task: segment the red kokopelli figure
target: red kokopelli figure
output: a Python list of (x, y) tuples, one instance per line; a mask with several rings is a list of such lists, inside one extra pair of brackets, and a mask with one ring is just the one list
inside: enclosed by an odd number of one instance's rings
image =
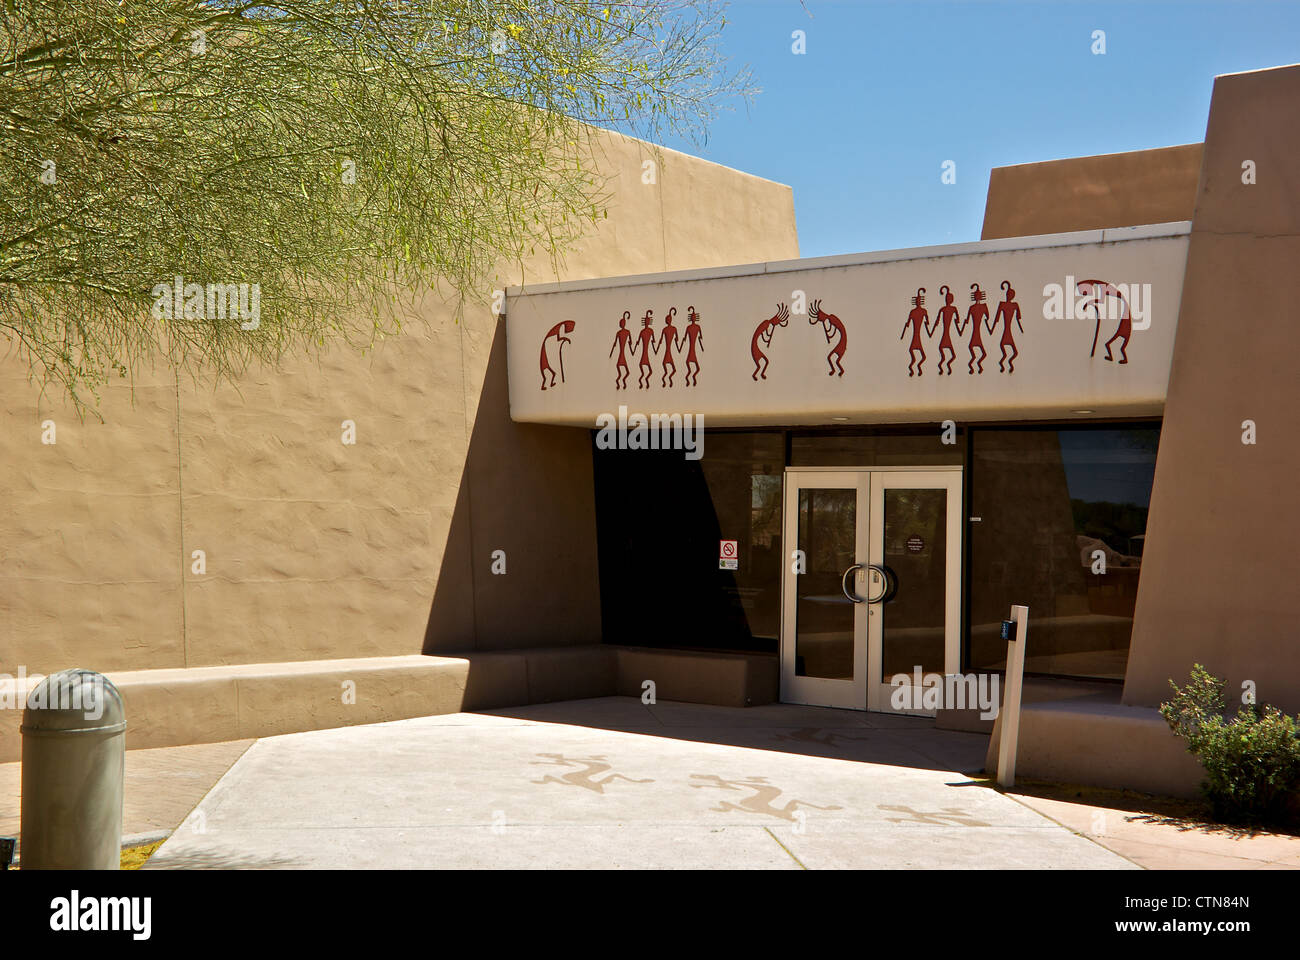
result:
[(1076, 282), (1076, 289), (1081, 296), (1091, 297), (1089, 304), (1093, 307), (1097, 320), (1090, 357), (1095, 356), (1095, 351), (1104, 301), (1109, 297), (1117, 298), (1121, 306), (1121, 313), (1116, 333), (1105, 343), (1106, 351), (1106, 360), (1114, 360), (1110, 346), (1118, 339), (1122, 340), (1120, 347), (1121, 358), (1118, 362), (1123, 365), (1127, 363), (1126, 349), (1132, 334), (1132, 320), (1128, 303), (1122, 292), (1110, 283), (1094, 279)]
[[(981, 324), (988, 320), (988, 309), (985, 301), (986, 295), (979, 287), (978, 283), (971, 283), (971, 296), (972, 304), (964, 321), (972, 324), (972, 331), (969, 343), (970, 360), (968, 366), (969, 374), (976, 373), (976, 349), (979, 349), (978, 372), (982, 374), (982, 364), (987, 352), (982, 344), (982, 333)], [(963, 335), (964, 323), (960, 318), (956, 326), (956, 331), (959, 337)]]
[(838, 339), (827, 355), (828, 364), (830, 368), (828, 375), (833, 376), (837, 374), (842, 377), (844, 373), (842, 361), (847, 345), (847, 337), (844, 325), (837, 316), (823, 312), (820, 308), (820, 299), (811, 302), (809, 314), (809, 325), (821, 322), (828, 343), (832, 343), (838, 331)]
[(673, 318), (676, 314), (676, 308), (672, 307), (668, 312), (660, 339), (663, 357), (662, 363), (663, 373), (660, 386), (671, 387), (676, 368), (672, 353), (673, 349), (679, 349), (678, 329), (672, 323)]
[[(942, 285), (939, 292), (945, 296), (945, 305), (939, 309), (934, 320), (934, 328), (938, 329), (942, 325), (942, 334), (939, 348), (940, 356), (938, 363), (938, 371), (941, 376), (945, 373), (944, 367), (945, 351), (946, 351), (948, 368), (946, 372), (950, 375), (952, 362), (955, 357), (955, 350), (952, 343), (950, 329), (954, 322), (960, 320), (960, 310), (953, 305), (953, 295), (948, 285)], [(932, 335), (931, 327), (927, 324), (927, 335)]]
[(653, 314), (652, 310), (647, 310), (642, 319), (643, 326), (637, 337), (637, 342), (640, 350), (638, 383), (640, 389), (649, 389), (653, 371), (653, 367), (650, 357), (651, 353), (657, 353), (657, 347), (655, 334), (652, 328)]
[[(560, 382), (564, 383), (563, 347), (572, 341), (563, 334), (571, 334), (575, 328), (575, 321), (567, 320), (559, 323), (551, 328), (543, 339), (540, 352), (541, 389), (545, 391), (550, 387), (554, 387), (556, 382), (556, 373), (550, 364), (547, 351), (547, 342), (552, 338), (556, 338), (558, 359), (560, 370)], [(547, 377), (550, 373), (550, 380), (548, 386)]]
[(616, 389), (626, 389), (629, 370), (626, 353), (631, 344), (632, 338), (631, 332), (626, 329), (627, 322), (630, 318), (630, 311), (624, 311), (619, 322), (619, 329), (616, 334), (614, 342), (609, 355), (613, 357), (615, 350), (619, 351), (616, 366)]
[(702, 350), (702, 329), (699, 322), (700, 318), (694, 307), (688, 306), (688, 325), (682, 334), (687, 346), (686, 370), (685, 385), (690, 386), (698, 385), (698, 375), (700, 367), (697, 355), (697, 348)]
[(768, 358), (759, 346), (760, 340), (769, 350), (775, 326), (788, 326), (789, 308), (783, 303), (778, 303), (777, 314), (763, 321), (757, 326), (751, 339), (751, 353), (755, 366), (752, 377), (755, 381), (761, 377), (766, 380), (766, 371), (768, 364)]
[[(1014, 341), (1012, 325), (1013, 320), (1023, 335), (1025, 331), (1020, 321), (1021, 311), (1015, 300), (1015, 291), (1010, 286), (1009, 281), (1004, 280), (1000, 285), (1005, 292), (1005, 298), (998, 306), (996, 314), (987, 329), (991, 335), (1000, 319), (1003, 323), (1003, 333), (1000, 341), (1001, 353), (999, 371), (1003, 371), (1003, 362), (1006, 362), (1006, 372), (1014, 373), (1014, 360), (1018, 355), (1018, 350)], [(1006, 356), (1009, 347), (1011, 352), (1010, 357)]]
[[(925, 287), (920, 287), (911, 301), (913, 308), (909, 313), (900, 336), (900, 340), (905, 338), (909, 325), (914, 329), (909, 347), (909, 377), (922, 374), (921, 367), (926, 357), (922, 342), (922, 332), (923, 324), (927, 329), (929, 325), (928, 313), (924, 308), (924, 299)], [(921, 354), (919, 362), (914, 358), (917, 353)], [(915, 362), (915, 372), (912, 370)]]

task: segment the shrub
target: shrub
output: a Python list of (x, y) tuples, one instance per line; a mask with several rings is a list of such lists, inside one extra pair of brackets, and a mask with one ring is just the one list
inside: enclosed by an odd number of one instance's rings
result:
[(1175, 696), (1161, 705), (1160, 712), (1175, 734), (1187, 741), (1189, 751), (1199, 759), (1208, 777), (1202, 787), (1217, 819), (1231, 823), (1278, 825), (1296, 822), (1300, 784), (1300, 717), (1292, 718), (1271, 705), (1244, 704), (1232, 720), (1225, 719), (1224, 681), (1211, 675), (1201, 664), (1194, 664), (1189, 683), (1181, 689), (1170, 680)]

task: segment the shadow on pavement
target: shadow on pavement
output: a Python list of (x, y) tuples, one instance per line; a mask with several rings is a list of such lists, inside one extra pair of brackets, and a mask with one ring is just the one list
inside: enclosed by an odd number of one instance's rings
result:
[(484, 715), (763, 750), (864, 763), (973, 774), (983, 771), (988, 735), (936, 729), (933, 719), (786, 704), (774, 704), (745, 708), (662, 702), (644, 705), (634, 697), (608, 697), (481, 711)]

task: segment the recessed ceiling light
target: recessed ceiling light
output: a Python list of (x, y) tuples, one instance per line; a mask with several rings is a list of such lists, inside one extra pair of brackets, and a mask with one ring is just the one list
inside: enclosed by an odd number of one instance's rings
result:
[(1091, 409), (1076, 409), (1071, 412), (1078, 415), (1089, 415), (1094, 413), (1095, 411)]
[(845, 422), (849, 420), (849, 417), (839, 416), (835, 416), (830, 419), (836, 422)]

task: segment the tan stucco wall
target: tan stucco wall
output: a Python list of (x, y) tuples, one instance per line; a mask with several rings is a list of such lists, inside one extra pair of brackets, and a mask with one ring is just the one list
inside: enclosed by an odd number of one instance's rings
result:
[(991, 170), (981, 240), (1191, 220), (1203, 147), (1202, 143), (1001, 167)]
[[(1296, 368), (1300, 339), (1295, 306), (1300, 300), (1300, 125), (1300, 66), (1218, 77), (1215, 82), (1152, 496), (1124, 699), (1129, 704), (1153, 704), (1168, 695), (1168, 678), (1184, 681), (1195, 660), (1227, 679), (1230, 706), (1238, 701), (1243, 680), (1255, 680), (1258, 698), (1293, 712), (1300, 710), (1300, 631), (1297, 627), (1297, 533), (1300, 529), (1300, 500), (1296, 495), (1300, 466), (1300, 384)], [(1249, 419), (1257, 423), (1258, 443), (1244, 446), (1242, 422)], [(1257, 164), (1257, 184), (1242, 184), (1244, 161)]]
[[(0, 466), (9, 503), (0, 517), (0, 671), (48, 671), (73, 666), (114, 670), (395, 655), (440, 650), (583, 642), (600, 639), (589, 434), (582, 429), (514, 425), (506, 413), (503, 323), (486, 310), (471, 311), (459, 325), (431, 298), (418, 303), (422, 325), (366, 354), (335, 348), (319, 360), (289, 360), (279, 372), (254, 371), (234, 385), (196, 388), (162, 368), (105, 392), (101, 422), (81, 422), (63, 402), (39, 395), (10, 348), (0, 362)], [(614, 175), (608, 218), (570, 254), (559, 276), (539, 265), (505, 272), (502, 283), (570, 279), (798, 257), (791, 189), (669, 150), (658, 153), (656, 184), (643, 184), (643, 162), (657, 155), (640, 142), (602, 133), (602, 169)], [(507, 550), (507, 576), (489, 575), (491, 550)], [(191, 550), (206, 550), (207, 574), (191, 574)], [(41, 422), (57, 422), (57, 445), (41, 445)], [(340, 443), (344, 419), (356, 421), (357, 445)]]

